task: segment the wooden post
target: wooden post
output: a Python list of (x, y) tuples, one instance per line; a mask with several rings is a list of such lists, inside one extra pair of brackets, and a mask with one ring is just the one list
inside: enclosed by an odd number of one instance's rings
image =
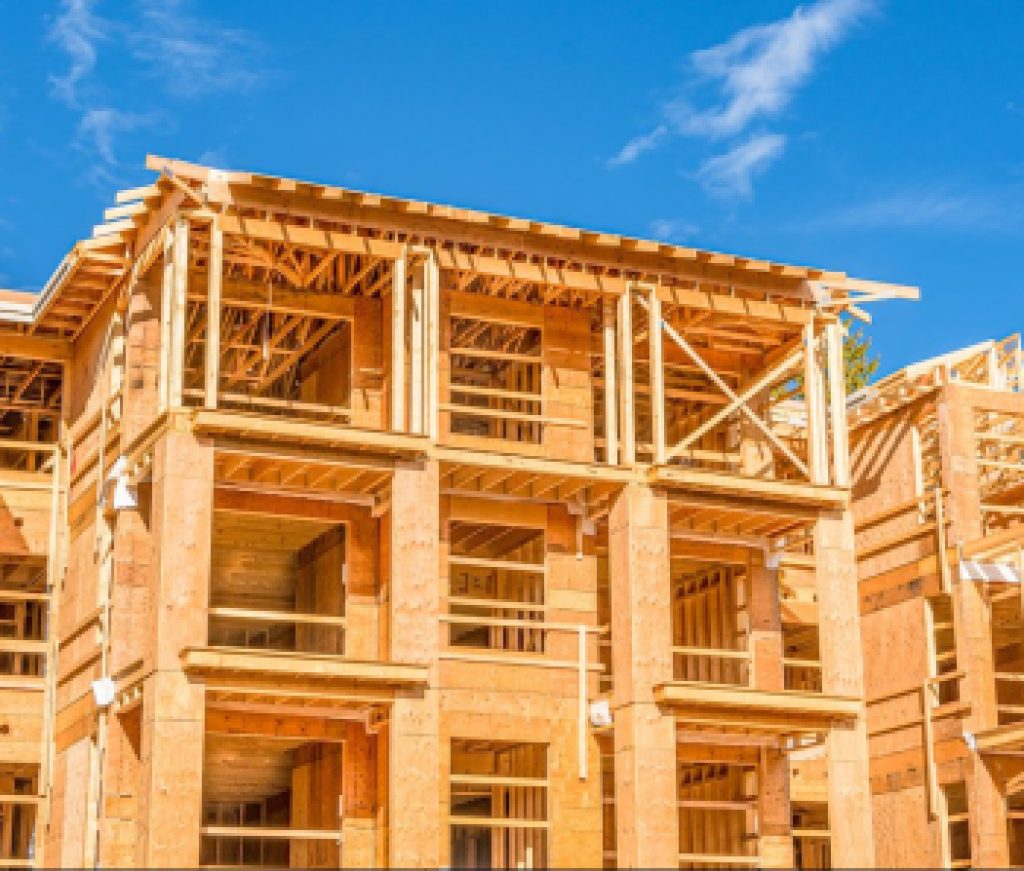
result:
[(221, 300), (223, 257), (223, 233), (218, 219), (214, 218), (211, 223), (208, 268), (207, 339), (205, 349), (205, 406), (212, 409), (217, 407), (217, 398), (219, 382), (221, 325)]
[(614, 726), (617, 865), (623, 868), (678, 867), (679, 817), (677, 806), (675, 717), (661, 711), (654, 699), (654, 686), (673, 679), (668, 502), (665, 494), (639, 484), (627, 484), (613, 502), (609, 518), (609, 568), (611, 597), (614, 685)]
[(656, 288), (652, 286), (648, 291), (649, 301), (648, 315), (649, 325), (648, 333), (650, 378), (650, 391), (652, 438), (652, 463), (657, 464), (665, 463), (665, 402), (661, 304), (656, 292)]
[(407, 249), (403, 249), (402, 255), (395, 260), (393, 270), (392, 299), (391, 362), (391, 429), (396, 432), (405, 432), (405, 345)]
[(189, 224), (186, 218), (178, 218), (175, 223), (174, 264), (174, 274), (171, 313), (171, 340), (170, 347), (168, 407), (174, 408), (182, 406), (188, 277)]
[(170, 391), (171, 329), (172, 299), (174, 291), (174, 246), (175, 234), (168, 227), (164, 232), (163, 261), (160, 312), (160, 336), (159, 359), (160, 363), (158, 411), (163, 412), (168, 408)]
[(634, 416), (632, 301), (632, 292), (628, 289), (618, 299), (618, 338), (619, 396), (621, 444), (621, 461), (626, 464), (635, 464), (635, 420)]
[(426, 432), (432, 440), (436, 441), (438, 436), (438, 425), (440, 368), (439, 353), (440, 318), (440, 277), (437, 259), (431, 251), (425, 265), (426, 276), (425, 287), (427, 316), (425, 325), (427, 332), (424, 343), (426, 355), (425, 372), (427, 390), (425, 400)]
[(421, 256), (413, 271), (411, 294), (411, 325), (410, 336), (411, 342), (410, 353), (411, 369), (409, 403), (409, 429), (414, 434), (424, 434), (423, 406), (424, 386), (424, 356), (425, 292), (426, 266)]
[(617, 376), (615, 311), (613, 302), (606, 297), (603, 301), (603, 312), (604, 388), (605, 437), (605, 458), (608, 465), (619, 465)]
[(816, 351), (816, 340), (813, 320), (805, 327), (804, 334), (805, 347), (804, 364), (805, 370), (804, 389), (807, 418), (808, 461), (809, 477), (812, 483), (821, 484), (828, 483), (828, 469), (827, 456), (824, 449), (825, 429), (825, 419), (823, 405), (823, 387), (819, 360)]
[(840, 324), (837, 320), (826, 325), (825, 331), (827, 352), (831, 419), (833, 482), (836, 486), (846, 487), (851, 485), (850, 471), (849, 444), (845, 403), (846, 399), (843, 348)]

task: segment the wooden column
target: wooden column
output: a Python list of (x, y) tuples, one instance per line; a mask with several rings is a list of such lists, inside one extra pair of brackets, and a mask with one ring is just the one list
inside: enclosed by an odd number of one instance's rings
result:
[[(864, 699), (864, 685), (859, 606), (852, 513), (848, 511), (821, 511), (814, 533), (819, 611), (819, 639), (824, 693)], [(831, 729), (827, 742), (829, 810), (832, 834), (832, 861), (834, 867), (873, 867), (874, 851), (866, 721), (863, 713), (854, 726)]]
[(804, 390), (807, 419), (808, 451), (808, 465), (811, 483), (828, 483), (828, 459), (826, 449), (826, 420), (824, 406), (824, 396), (823, 381), (819, 358), (816, 349), (815, 329), (813, 321), (805, 327), (804, 334), (805, 349), (804, 362)]
[(851, 485), (848, 428), (846, 412), (845, 363), (844, 364), (842, 332), (839, 321), (826, 324), (825, 335), (827, 354), (829, 385), (830, 425), (832, 436), (832, 450), (833, 482), (836, 486), (845, 487)]
[(162, 278), (160, 296), (159, 371), (158, 398), (158, 408), (161, 412), (166, 410), (169, 404), (170, 386), (171, 339), (175, 268), (174, 259), (174, 247), (175, 235), (172, 229), (168, 228), (164, 236)]
[(648, 332), (650, 379), (651, 422), (652, 428), (652, 463), (657, 464), (665, 463), (665, 404), (663, 342), (661, 304), (654, 287), (648, 291), (649, 303), (649, 328)]
[(617, 377), (615, 310), (614, 303), (605, 297), (602, 308), (602, 327), (604, 358), (604, 386), (605, 452), (606, 462), (610, 465), (617, 465), (619, 461), (619, 451)]
[(441, 863), (441, 839), (447, 837), (447, 826), (441, 815), (440, 740), (440, 715), (438, 702), (440, 519), (439, 466), (432, 460), (419, 467), (402, 467), (395, 469), (392, 486), (389, 539), (390, 563), (391, 661), (424, 665), (429, 668), (428, 687), (425, 691), (399, 695), (393, 703), (387, 741), (389, 748), (389, 828), (388, 839), (390, 867), (438, 867)]
[[(779, 691), (785, 688), (783, 656), (784, 650), (777, 568), (767, 565), (763, 552), (752, 551), (748, 563), (750, 583), (750, 649), (754, 688), (767, 691)], [(760, 824), (759, 849), (763, 867), (792, 868), (794, 863), (789, 781), (790, 776), (788, 755), (777, 750), (763, 749), (760, 756), (758, 809)]]
[(416, 263), (413, 270), (410, 298), (410, 377), (409, 400), (409, 431), (415, 434), (425, 433), (424, 420), (424, 388), (425, 384), (424, 363), (424, 326), (426, 319), (425, 309), (426, 295), (425, 291), (426, 269), (422, 256)]
[(618, 369), (619, 397), (619, 423), (621, 443), (621, 461), (625, 464), (635, 464), (635, 426), (634, 403), (633, 363), (632, 293), (627, 290), (618, 299)]
[(424, 344), (426, 356), (425, 369), (426, 391), (425, 401), (426, 431), (432, 440), (437, 441), (439, 424), (438, 417), (440, 397), (439, 377), (440, 319), (440, 274), (436, 257), (432, 251), (425, 265), (426, 274), (425, 289), (427, 318), (426, 323), (426, 336)]
[(216, 408), (220, 369), (221, 309), (223, 258), (223, 234), (219, 222), (216, 218), (211, 221), (208, 266), (207, 337), (205, 349), (205, 408)]
[(367, 733), (364, 724), (351, 723), (342, 750), (342, 762), (343, 800), (341, 868), (363, 868), (380, 867), (386, 859), (377, 856), (377, 741), (375, 736)]
[(677, 867), (679, 848), (677, 800), (675, 718), (661, 712), (654, 702), (653, 686), (672, 679), (670, 580), (667, 500), (664, 494), (638, 484), (628, 484), (616, 498), (609, 516), (609, 562), (613, 643), (615, 783), (618, 867), (628, 868)]
[(407, 260), (403, 250), (403, 255), (395, 260), (393, 268), (391, 339), (391, 413), (390, 426), (393, 431), (404, 432), (406, 427), (405, 404), (406, 398), (405, 357)]
[(174, 225), (174, 240), (173, 262), (174, 274), (171, 307), (169, 378), (168, 405), (173, 408), (182, 406), (188, 277), (189, 224), (187, 219), (178, 217)]
[(790, 798), (790, 766), (788, 753), (775, 749), (762, 748), (759, 765), (759, 784), (758, 807), (760, 836), (759, 840), (760, 868), (791, 868), (795, 867), (793, 838), (791, 832), (792, 820)]
[(767, 566), (764, 554), (759, 551), (751, 551), (748, 563), (750, 598), (749, 612), (751, 665), (753, 673), (752, 684), (755, 688), (768, 691), (784, 690), (784, 670), (783, 661), (784, 651), (778, 579), (778, 569)]
[(205, 645), (207, 634), (213, 493), (213, 449), (185, 430), (172, 430), (157, 442), (153, 467), (152, 516), (159, 562), (151, 606), (150, 643), (154, 671), (144, 684), (142, 751), (143, 784), (140, 793), (140, 830), (143, 864), (150, 867), (195, 867), (199, 863), (205, 703), (204, 685), (189, 680), (181, 669), (180, 654), (184, 647)]

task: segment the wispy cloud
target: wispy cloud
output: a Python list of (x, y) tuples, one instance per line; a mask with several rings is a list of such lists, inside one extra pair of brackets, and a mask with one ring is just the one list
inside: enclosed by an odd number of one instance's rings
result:
[(217, 93), (245, 91), (263, 80), (265, 73), (258, 61), (263, 47), (248, 31), (227, 27), (194, 11), (190, 0), (139, 0), (131, 7), (124, 6), (117, 21), (100, 18), (96, 12), (97, 0), (61, 0), (60, 11), (51, 24), (47, 37), (68, 57), (68, 71), (50, 76), (53, 96), (79, 114), (73, 145), (97, 159), (88, 177), (106, 184), (118, 162), (118, 140), (122, 136), (154, 123), (158, 118), (171, 116), (168, 108), (151, 94), (146, 111), (137, 111), (112, 98), (98, 70), (101, 49), (106, 41), (125, 49), (122, 54), (135, 64), (134, 70), (157, 78), (163, 91), (173, 99), (194, 99)]
[(109, 165), (116, 165), (115, 138), (120, 134), (153, 124), (156, 119), (155, 113), (139, 113), (117, 109), (112, 107), (90, 108), (83, 113), (77, 129), (77, 143), (94, 152)]
[(981, 192), (959, 190), (947, 186), (935, 188), (922, 187), (893, 190), (845, 207), (823, 221), (826, 225), (851, 230), (920, 229), (965, 231), (1001, 231), (1014, 230), (1020, 227), (1021, 209), (1017, 206), (1011, 206), (1009, 201), (1019, 202), (1016, 193), (1007, 199)]
[(660, 124), (650, 132), (636, 136), (625, 144), (616, 155), (608, 159), (608, 166), (619, 166), (634, 162), (640, 155), (657, 147), (670, 131), (668, 125)]
[(715, 196), (730, 198), (750, 198), (753, 193), (752, 178), (762, 172), (783, 154), (786, 144), (786, 135), (767, 133), (753, 136), (724, 153), (705, 159), (697, 172), (697, 177), (707, 192)]
[(48, 32), (48, 38), (59, 46), (68, 55), (70, 67), (66, 74), (49, 76), (54, 96), (72, 108), (79, 106), (79, 87), (95, 68), (98, 52), (98, 44), (108, 36), (109, 25), (93, 13), (94, 0), (62, 0), (60, 13), (54, 20)]
[(694, 52), (690, 57), (696, 84), (712, 84), (718, 98), (709, 106), (696, 110), (683, 95), (666, 105), (663, 110), (681, 133), (716, 138), (738, 135), (754, 121), (775, 116), (789, 104), (796, 91), (809, 79), (820, 57), (839, 42), (870, 8), (868, 0), (822, 0), (809, 7), (797, 7), (789, 17), (769, 24), (745, 28), (720, 45)]
[(659, 218), (650, 222), (649, 228), (651, 236), (655, 239), (666, 242), (682, 242), (696, 235), (699, 231), (699, 227), (691, 222), (676, 218)]
[[(686, 80), (674, 96), (660, 105), (661, 121), (652, 129), (631, 139), (607, 163), (612, 167), (628, 164), (668, 141), (674, 135), (716, 141), (742, 136), (755, 124), (778, 117), (812, 75), (822, 55), (839, 43), (873, 7), (873, 0), (819, 0), (810, 6), (799, 6), (787, 17), (770, 23), (745, 27), (718, 45), (692, 52), (688, 59)], [(781, 155), (786, 139), (780, 134), (761, 133), (704, 162), (696, 175), (711, 189), (721, 194), (751, 195), (751, 175)]]
[(194, 98), (217, 92), (244, 90), (259, 84), (266, 74), (252, 62), (263, 51), (260, 42), (248, 31), (224, 26), (210, 19), (203, 18), (191, 11), (191, 3), (186, 0), (143, 0), (140, 4), (141, 26), (131, 34), (132, 51), (136, 59), (150, 65), (168, 91), (177, 97)]

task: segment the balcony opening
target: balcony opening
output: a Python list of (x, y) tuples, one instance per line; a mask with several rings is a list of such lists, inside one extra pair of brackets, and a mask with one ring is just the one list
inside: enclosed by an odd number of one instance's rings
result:
[(792, 815), (792, 832), (794, 840), (794, 860), (796, 868), (806, 871), (831, 868), (831, 835), (827, 802), (794, 802), (791, 809)]
[(209, 633), (210, 646), (343, 655), (345, 650), (346, 527), (303, 519), (255, 515), (215, 510), (213, 524)]
[(22, 764), (13, 764), (0, 767), (0, 866), (7, 868), (34, 868), (37, 811), (38, 803), (38, 774), (36, 765)]
[(952, 597), (947, 594), (927, 598), (926, 603), (927, 624), (930, 632), (929, 651), (931, 659), (930, 668), (930, 675), (934, 680), (935, 703), (939, 705), (960, 701), (959, 672), (956, 649), (955, 627)]
[(819, 628), (817, 624), (807, 625), (783, 624), (784, 666), (784, 689), (808, 692), (822, 692), (822, 680), (819, 639)]
[[(383, 293), (391, 291), (394, 261), (365, 254), (347, 254), (280, 243), (264, 243), (243, 237), (224, 237), (219, 340), (218, 408), (381, 428), (383, 421)], [(187, 405), (203, 405), (205, 395), (206, 350), (210, 335), (206, 285), (209, 244), (208, 235), (197, 234), (193, 260), (203, 271), (193, 280), (186, 317), (184, 400)]]
[(990, 597), (992, 636), (991, 640), (995, 675), (997, 711), (999, 725), (1024, 722), (1024, 645), (1021, 641), (1021, 628), (1024, 623), (1024, 610), (1019, 592), (1019, 585), (990, 585), (994, 590)]
[[(51, 471), (53, 456), (51, 448), (58, 438), (62, 398), (62, 364), (55, 362), (44, 362), (8, 356), (0, 356), (0, 468), (30, 472)], [(32, 450), (32, 445), (39, 443), (41, 450)]]
[(675, 680), (747, 686), (750, 680), (749, 631), (748, 613), (749, 593), (748, 575), (745, 567), (673, 555), (671, 578), (672, 590), (673, 676)]
[(512, 442), (528, 445), (542, 445), (545, 422), (542, 392), (543, 361), (542, 352), (543, 333), (540, 328), (459, 316), (450, 318), (450, 366), (448, 387), (449, 401), (442, 404), (441, 410), (449, 413), (449, 432), (472, 443), (476, 439)]
[(20, 558), (6, 557), (0, 565), (0, 675), (24, 678), (41, 678), (45, 675), (48, 602), (46, 590), (46, 565), (44, 559), (27, 557)]
[[(943, 836), (947, 868), (971, 868), (970, 815), (968, 805), (968, 796), (965, 782), (960, 781), (942, 786), (941, 791), (943, 797), (945, 830)], [(1015, 864), (1011, 856), (1011, 864)]]
[(201, 851), (202, 867), (268, 868), (295, 867), (340, 868), (341, 806), (341, 744), (208, 734), (204, 750)]
[(454, 739), (451, 746), (450, 801), (449, 817), (451, 868), (542, 868), (548, 865), (548, 806), (547, 745), (538, 743), (477, 741), (468, 739)]
[(757, 766), (753, 763), (702, 763), (679, 761), (677, 768), (677, 786), (679, 817), (679, 865), (680, 869), (701, 868), (749, 868), (759, 865), (758, 850), (759, 820), (757, 806), (759, 789)]
[(545, 535), (542, 529), (453, 521), (449, 527), (449, 571), (448, 612), (444, 618), (448, 624), (448, 640), (451, 647), (534, 653), (545, 653)]

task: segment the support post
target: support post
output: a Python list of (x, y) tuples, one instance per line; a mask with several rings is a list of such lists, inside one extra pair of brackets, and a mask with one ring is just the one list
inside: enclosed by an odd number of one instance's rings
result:
[(187, 219), (179, 217), (175, 223), (175, 239), (173, 256), (174, 274), (171, 313), (171, 348), (168, 404), (171, 409), (182, 405), (188, 276), (189, 225)]
[(635, 464), (635, 427), (634, 404), (633, 365), (632, 294), (628, 289), (618, 299), (618, 328), (619, 406), (620, 410), (619, 421), (621, 436), (621, 459), (624, 464)]
[(603, 302), (604, 395), (605, 429), (605, 458), (608, 465), (618, 465), (619, 459), (618, 410), (615, 312), (613, 300), (605, 298)]
[(828, 366), (832, 441), (833, 484), (840, 487), (846, 487), (851, 485), (848, 428), (847, 430), (845, 379), (842, 336), (840, 322), (836, 320), (827, 324), (825, 330)]
[(163, 266), (160, 305), (159, 389), (158, 406), (160, 412), (166, 411), (169, 404), (170, 386), (171, 331), (175, 271), (174, 260), (174, 248), (175, 234), (169, 226), (164, 232), (163, 259)]
[(425, 372), (427, 387), (425, 401), (426, 431), (432, 441), (436, 441), (438, 437), (438, 425), (440, 371), (439, 350), (440, 326), (440, 275), (437, 259), (431, 250), (425, 265), (426, 277), (425, 285), (427, 318), (426, 323), (427, 334), (424, 343), (426, 355)]
[(614, 731), (617, 863), (620, 868), (678, 867), (679, 846), (678, 793), (676, 779), (676, 718), (660, 710), (654, 699), (654, 686), (672, 679), (672, 654), (668, 509), (666, 494), (634, 483), (626, 485), (614, 501), (609, 516), (609, 564), (612, 621), (614, 685)]
[(411, 433), (420, 434), (425, 433), (423, 416), (424, 376), (424, 334), (425, 312), (424, 307), (426, 299), (425, 289), (426, 267), (421, 256), (413, 270), (411, 297), (410, 362), (409, 423)]
[(662, 465), (665, 461), (665, 402), (661, 304), (656, 292), (656, 288), (652, 286), (648, 292), (649, 303), (648, 310), (649, 327), (648, 332), (650, 378), (650, 391), (652, 438), (652, 463)]
[(804, 390), (807, 419), (808, 465), (810, 482), (817, 484), (828, 484), (828, 464), (825, 449), (825, 418), (823, 404), (823, 382), (819, 359), (816, 350), (815, 329), (813, 319), (804, 329), (805, 354), (804, 359)]
[(422, 665), (428, 667), (428, 687), (420, 693), (398, 694), (392, 706), (388, 738), (389, 765), (388, 814), (389, 868), (432, 868), (442, 866), (441, 842), (448, 832), (440, 813), (441, 773), (440, 715), (438, 682), (440, 639), (438, 618), (440, 607), (440, 475), (437, 461), (427, 461), (419, 468), (396, 468), (393, 477), (389, 521), (391, 637), (390, 659), (394, 662)]
[(211, 223), (208, 265), (207, 338), (205, 349), (205, 407), (213, 409), (217, 408), (217, 399), (220, 370), (221, 317), (223, 254), (223, 233), (218, 219), (214, 218)]
[(393, 268), (391, 350), (391, 429), (396, 432), (405, 432), (405, 349), (407, 249), (403, 249), (402, 255), (396, 259)]

